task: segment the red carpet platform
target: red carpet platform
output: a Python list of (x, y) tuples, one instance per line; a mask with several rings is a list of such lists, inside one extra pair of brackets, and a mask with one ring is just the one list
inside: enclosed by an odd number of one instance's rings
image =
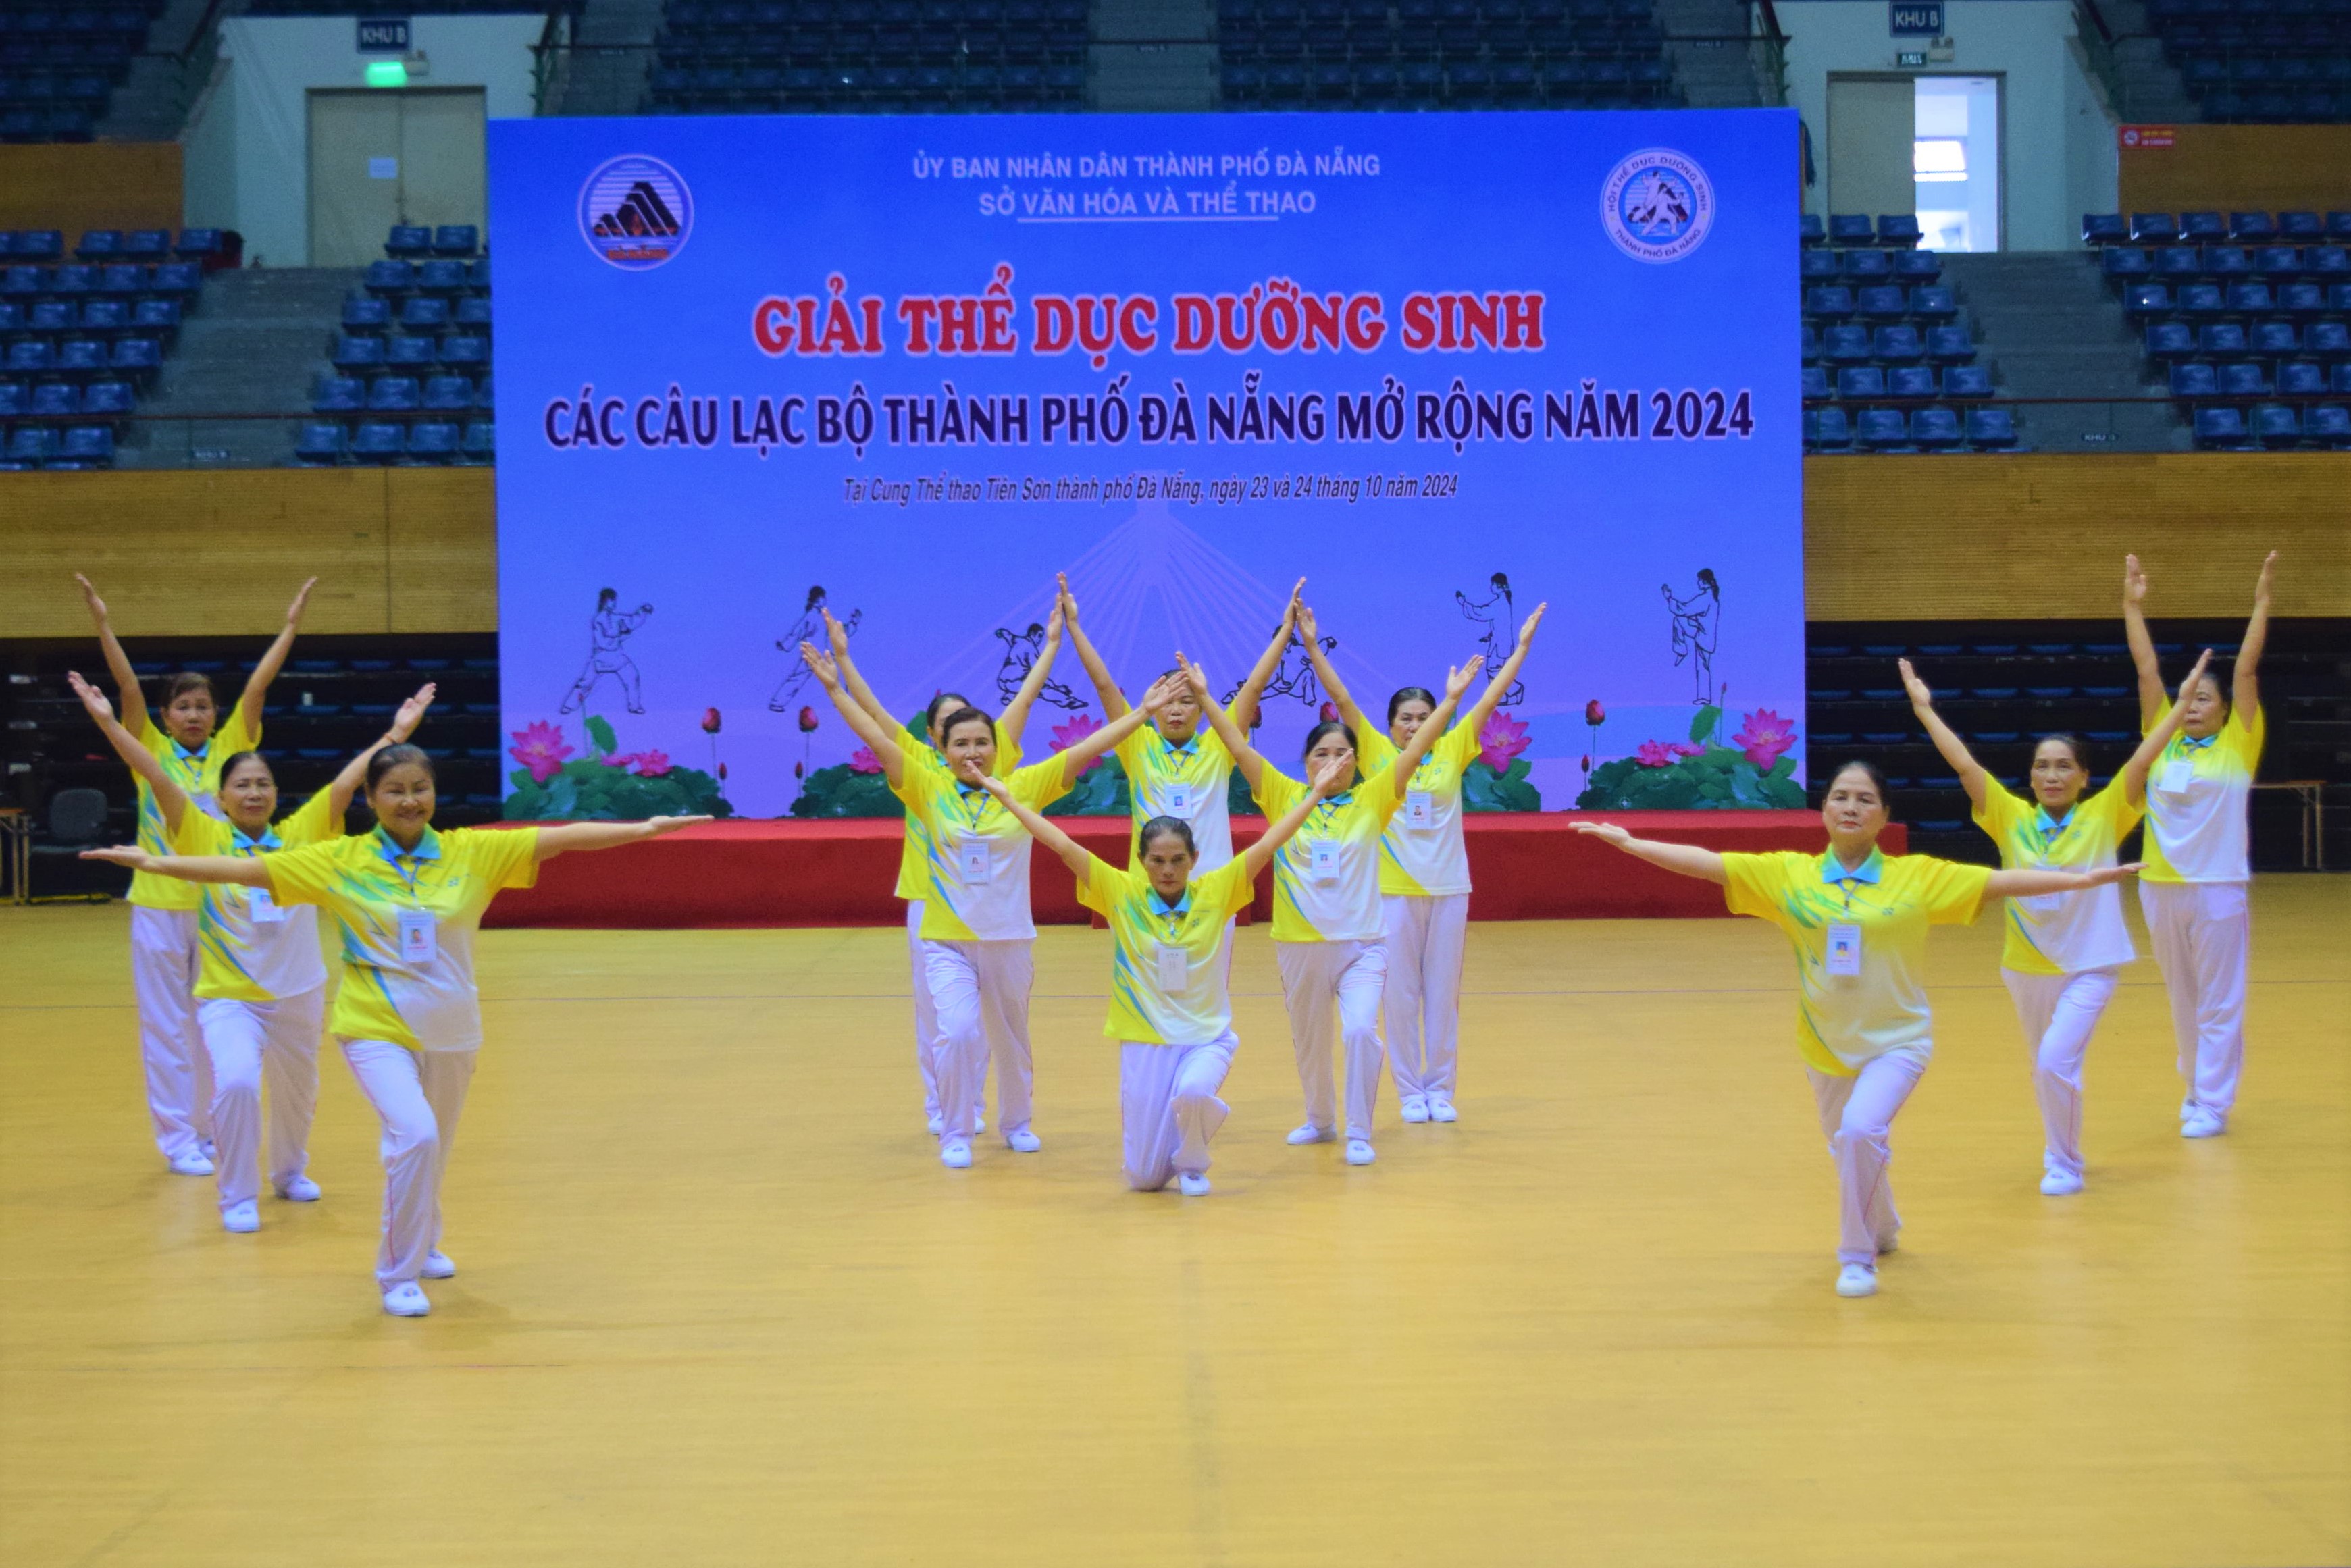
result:
[[(892, 895), (900, 852), (901, 825), (895, 819), (853, 821), (717, 822), (621, 850), (559, 857), (543, 867), (536, 888), (502, 894), (488, 914), (487, 925), (606, 928), (822, 926), (900, 924), (904, 908)], [(1586, 813), (1475, 814), (1466, 827), (1474, 883), (1470, 917), (1481, 920), (1708, 916), (1725, 915), (1719, 888), (1657, 870), (1573, 831), (1569, 823)], [(1822, 850), (1826, 838), (1816, 812), (1792, 811), (1606, 813), (1637, 835), (1726, 851)], [(1039, 848), (1031, 869), (1035, 915), (1040, 924), (1079, 924), (1089, 918), (1075, 900), (1073, 879), (1055, 857)], [(1114, 818), (1061, 819), (1077, 840), (1113, 863), (1124, 863), (1126, 823)], [(1263, 831), (1262, 819), (1239, 817), (1234, 823), (1237, 842), (1246, 845)], [(1260, 877), (1255, 918), (1270, 918), (1270, 869)], [(1891, 853), (1907, 848), (1907, 831), (1890, 825), (1882, 842)]]

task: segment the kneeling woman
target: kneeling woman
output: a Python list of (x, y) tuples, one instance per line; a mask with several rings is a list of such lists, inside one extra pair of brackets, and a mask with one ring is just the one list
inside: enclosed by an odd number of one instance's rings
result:
[[(1440, 735), (1482, 662), (1475, 659), (1448, 673), (1445, 696), (1392, 763), (1315, 805), (1301, 831), (1277, 855), (1273, 932), (1307, 1117), (1288, 1137), (1292, 1145), (1329, 1142), (1336, 1136), (1337, 1104), (1332, 1075), (1332, 1040), (1333, 1009), (1346, 1053), (1346, 1162), (1357, 1166), (1374, 1163), (1372, 1131), (1383, 1060), (1378, 1027), (1385, 972), (1380, 878), (1380, 837), (1399, 809), (1415, 769)], [(1286, 815), (1310, 790), (1267, 762), (1213, 697), (1198, 664), (1184, 665), (1196, 695), (1269, 819)], [(1354, 779), (1357, 758), (1353, 732), (1338, 721), (1323, 721), (1308, 732), (1305, 768), (1315, 778), (1335, 764), (1343, 780)]]
[[(999, 1126), (1007, 1146), (1016, 1153), (1036, 1153), (1042, 1144), (1031, 1126), (1033, 1068), (1027, 1025), (1035, 932), (1029, 900), (1029, 841), (1019, 823), (981, 784), (997, 770), (996, 723), (970, 706), (948, 713), (939, 723), (945, 767), (920, 762), (903, 726), (879, 721), (846, 690), (835, 659), (804, 643), (800, 653), (852, 729), (871, 748), (892, 789), (925, 831), (927, 849), (920, 932), (925, 956), (923, 974), (936, 1019), (940, 1160), (952, 1169), (970, 1166), (981, 1084), (991, 1053), (997, 1065)], [(1015, 770), (1005, 782), (1021, 803), (1039, 810), (1067, 793), (1078, 773), (1144, 723), (1165, 701), (1171, 684), (1164, 680), (1133, 710), (1045, 761)]]
[(87, 852), (89, 855), (194, 883), (235, 883), (266, 892), (276, 905), (319, 904), (332, 912), (341, 931), (342, 970), (329, 1024), (359, 1083), (381, 1118), (387, 1188), (377, 1276), (386, 1312), (413, 1318), (431, 1310), (418, 1279), (452, 1277), (456, 1267), (439, 1249), (443, 1176), (482, 1039), (479, 997), (474, 979), (473, 942), (483, 914), (499, 891), (533, 885), (539, 862), (567, 851), (602, 849), (668, 833), (708, 818), (671, 816), (641, 822), (583, 822), (500, 830), (432, 829), (435, 800), (434, 767), (423, 750), (403, 743), (378, 750), (366, 766), (366, 797), (379, 824), (371, 832), (256, 856), (154, 856), (134, 848)]
[[(2108, 886), (2076, 894), (2052, 894), (2011, 901), (2005, 924), (2001, 974), (2023, 1029), (2044, 1129), (2043, 1194), (2056, 1197), (2078, 1193), (2084, 1186), (2082, 1081), (2086, 1047), (2117, 984), (2119, 968), (2136, 957), (2117, 888)], [(1974, 821), (1999, 846), (2002, 865), (2010, 869), (2078, 869), (2116, 864), (2119, 841), (2144, 815), (2148, 772), (2182, 722), (2187, 710), (2175, 706), (2105, 789), (2084, 800), (2090, 779), (2087, 745), (2078, 735), (2048, 735), (2036, 742), (2029, 775), (2035, 803), (2029, 806), (1988, 773), (1934, 710), (1930, 690), (1905, 659), (1898, 665), (1915, 713), (1972, 801)], [(2201, 679), (2210, 657), (2209, 650), (2188, 680), (2190, 689)]]
[[(200, 890), (196, 1022), (210, 1062), (219, 1202), (224, 1228), (240, 1234), (257, 1230), (264, 1079), (269, 1093), (269, 1173), (272, 1188), (283, 1200), (314, 1202), (321, 1192), (307, 1173), (307, 1144), (318, 1094), (317, 1054), (324, 1025), (325, 981), (314, 909), (278, 907), (262, 889), (226, 883)], [(279, 795), (272, 769), (257, 751), (245, 750), (225, 758), (216, 796), (226, 821), (204, 813), (149, 747), (119, 723), (106, 696), (71, 671), (67, 681), (122, 758), (150, 791), (174, 854), (250, 857), (341, 838), (347, 809), (376, 749), (404, 741), (423, 717), (434, 691), (429, 684), (402, 706), (389, 732), (292, 815), (272, 826)]]
[(1833, 775), (1822, 814), (1831, 841), (1827, 852), (1734, 853), (1636, 839), (1616, 824), (1579, 821), (1573, 827), (1671, 872), (1723, 884), (1729, 912), (1766, 919), (1787, 932), (1796, 953), (1801, 985), (1796, 1037), (1839, 1174), (1841, 1192), (1840, 1296), (1868, 1296), (1876, 1291), (1876, 1259), (1895, 1249), (1899, 1225), (1887, 1176), (1890, 1124), (1922, 1074), (1931, 1053), (1931, 1017), (1923, 984), (1928, 926), (1973, 922), (1984, 898), (2074, 893), (2118, 881), (2138, 870), (2137, 864), (2084, 871), (1991, 870), (1917, 855), (1885, 858), (1876, 845), (1888, 817), (1884, 779), (1870, 764), (1852, 761)]
[(1173, 1175), (1185, 1196), (1207, 1194), (1208, 1144), (1228, 1113), (1218, 1095), (1238, 1043), (1232, 1028), (1226, 940), (1230, 917), (1251, 902), (1254, 878), (1322, 801), (1343, 789), (1353, 765), (1333, 758), (1316, 774), (1311, 789), (1238, 858), (1193, 876), (1200, 858), (1190, 822), (1166, 815), (1151, 818), (1137, 831), (1138, 862), (1123, 870), (1108, 865), (1026, 804), (1001, 780), (983, 775), (979, 782), (1034, 838), (1060, 857), (1076, 876), (1079, 902), (1104, 915), (1114, 938), (1112, 1002), (1103, 1033), (1122, 1043), (1121, 1084), (1125, 1172), (1135, 1190), (1159, 1191)]

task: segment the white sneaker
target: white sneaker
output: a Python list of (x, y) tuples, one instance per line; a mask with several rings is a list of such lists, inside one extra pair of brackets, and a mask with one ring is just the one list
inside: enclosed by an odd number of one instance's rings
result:
[(1859, 1298), (1874, 1295), (1878, 1289), (1876, 1270), (1868, 1265), (1846, 1263), (1841, 1269), (1834, 1289), (1840, 1297)]
[(444, 1280), (455, 1277), (457, 1272), (457, 1268), (453, 1260), (437, 1249), (430, 1249), (421, 1270), (423, 1279)]
[(1457, 1109), (1449, 1100), (1440, 1096), (1431, 1096), (1428, 1101), (1428, 1113), (1430, 1121), (1441, 1124), (1451, 1124), (1458, 1120)]
[(249, 1199), (234, 1204), (222, 1211), (222, 1223), (225, 1230), (234, 1233), (245, 1234), (257, 1231), (260, 1228), (256, 1202)]
[(1420, 1097), (1405, 1097), (1400, 1100), (1400, 1116), (1402, 1121), (1407, 1124), (1422, 1124), (1430, 1120), (1430, 1110), (1426, 1101)]
[(1211, 1191), (1211, 1183), (1205, 1174), (1186, 1172), (1178, 1174), (1177, 1184), (1179, 1192), (1185, 1197), (1204, 1197)]
[(948, 1139), (942, 1143), (939, 1155), (941, 1163), (949, 1168), (959, 1169), (968, 1168), (974, 1161), (970, 1143), (958, 1139)]
[(2069, 1196), (2082, 1191), (2085, 1184), (2081, 1175), (2053, 1167), (2046, 1169), (2040, 1184), (2040, 1191), (2046, 1196)]
[(974, 1122), (974, 1132), (975, 1135), (984, 1134), (988, 1128), (984, 1114), (976, 1114)]
[(2223, 1115), (2206, 1108), (2200, 1107), (2182, 1124), (2181, 1134), (2184, 1138), (2198, 1139), (2220, 1136), (2225, 1133), (2226, 1124)]
[(401, 1281), (384, 1291), (382, 1296), (383, 1311), (388, 1314), (406, 1318), (417, 1318), (428, 1315), (431, 1309), (429, 1300), (415, 1281)]
[(209, 1176), (214, 1174), (215, 1167), (212, 1159), (199, 1152), (181, 1155), (169, 1159), (169, 1168), (173, 1174), (194, 1176)]
[(1350, 1138), (1347, 1143), (1344, 1156), (1346, 1163), (1352, 1166), (1367, 1166), (1374, 1162), (1377, 1155), (1369, 1140)]
[(1297, 1127), (1286, 1135), (1286, 1142), (1292, 1146), (1335, 1141), (1337, 1135), (1334, 1129), (1320, 1128), (1310, 1123)]
[(1005, 1134), (1006, 1146), (1016, 1154), (1033, 1154), (1041, 1151), (1041, 1139), (1030, 1130), (1023, 1129)]
[(933, 1113), (926, 1119), (926, 1128), (928, 1134), (935, 1138), (941, 1136), (946, 1129), (942, 1114)]
[(319, 1201), (322, 1195), (321, 1188), (315, 1181), (306, 1176), (298, 1176), (290, 1181), (275, 1188), (277, 1196), (287, 1201), (308, 1203)]

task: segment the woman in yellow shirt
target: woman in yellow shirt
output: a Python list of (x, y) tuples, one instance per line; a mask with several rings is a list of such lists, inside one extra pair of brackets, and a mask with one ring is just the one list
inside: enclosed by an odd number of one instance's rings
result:
[[(999, 1125), (1007, 1147), (1019, 1155), (1039, 1152), (1042, 1143), (1031, 1125), (1034, 1068), (1027, 1025), (1035, 931), (1029, 895), (1029, 842), (1019, 823), (979, 783), (998, 771), (996, 724), (981, 711), (965, 706), (939, 721), (946, 767), (924, 762), (898, 723), (878, 719), (845, 689), (836, 660), (804, 643), (802, 655), (850, 727), (871, 747), (891, 788), (925, 831), (922, 977), (936, 1018), (941, 1164), (956, 1170), (971, 1166), (979, 1086), (992, 1054), (997, 1067)], [(1023, 802), (1038, 810), (1066, 794), (1078, 773), (1137, 727), (1164, 702), (1171, 683), (1162, 683), (1145, 696), (1144, 705), (1041, 763), (1017, 769), (1005, 782)]]
[[(1463, 824), (1463, 774), (1481, 751), (1481, 732), (1518, 678), (1547, 605), (1540, 604), (1521, 626), (1516, 644), (1479, 699), (1427, 751), (1405, 787), (1405, 804), (1382, 835), (1380, 875), (1386, 968), (1382, 1011), (1388, 1063), (1405, 1123), (1455, 1123), (1460, 989), (1471, 883)], [(1374, 732), (1322, 648), (1313, 612), (1301, 614), (1301, 639), (1325, 693), (1361, 741), (1361, 762), (1370, 771), (1388, 766), (1434, 715), (1437, 698), (1424, 687), (1402, 687), (1388, 699), (1386, 736)]]
[[(2001, 974), (2022, 1026), (2044, 1130), (2043, 1195), (2068, 1196), (2083, 1189), (2082, 1070), (2087, 1044), (2116, 986), (2120, 967), (2135, 959), (2118, 888), (2109, 885), (2085, 892), (2012, 899), (2008, 903)], [(2035, 803), (2029, 806), (1984, 769), (1932, 706), (1932, 693), (1906, 659), (1897, 664), (1915, 713), (1972, 802), (1974, 821), (1997, 844), (2008, 869), (2076, 869), (2116, 864), (2118, 843), (2143, 815), (2148, 769), (2184, 716), (2177, 708), (2150, 734), (2105, 789), (2084, 800), (2090, 779), (2088, 743), (2074, 734), (2043, 736), (2034, 747), (2029, 778)], [(2208, 650), (2188, 684), (2199, 680), (2210, 656)]]
[(342, 967), (329, 1026), (383, 1126), (380, 1147), (388, 1180), (376, 1276), (385, 1312), (404, 1317), (426, 1316), (431, 1306), (418, 1281), (453, 1277), (456, 1266), (441, 1249), (441, 1183), (483, 1035), (472, 948), (481, 916), (500, 890), (533, 884), (539, 862), (568, 851), (601, 850), (668, 833), (710, 819), (670, 816), (640, 822), (580, 822), (507, 829), (433, 829), (436, 785), (431, 760), (421, 748), (402, 743), (378, 750), (366, 766), (365, 794), (379, 824), (372, 831), (257, 855), (158, 856), (136, 847), (86, 852), (88, 856), (196, 883), (233, 884), (265, 891), (275, 905), (319, 904), (332, 912), (340, 927)]
[(1843, 765), (1831, 778), (1822, 812), (1831, 844), (1826, 852), (1732, 853), (1635, 838), (1618, 824), (1578, 821), (1573, 827), (1666, 870), (1724, 885), (1729, 911), (1769, 920), (1788, 934), (1796, 955), (1800, 985), (1796, 1036), (1841, 1180), (1841, 1234), (1836, 1293), (1854, 1298), (1876, 1293), (1877, 1256), (1895, 1250), (1899, 1225), (1887, 1176), (1891, 1124), (1924, 1071), (1932, 1051), (1931, 1018), (1923, 984), (1927, 930), (1933, 924), (1971, 924), (1984, 898), (2074, 893), (2116, 882), (2139, 869), (2135, 865), (2100, 867), (2086, 871), (1991, 870), (1917, 855), (1884, 857), (1876, 843), (1887, 820), (1886, 784), (1876, 768), (1857, 760)]
[(2249, 805), (2266, 732), (2257, 672), (2264, 646), (2277, 552), (2271, 551), (2261, 568), (2251, 617), (2236, 655), (2228, 695), (2216, 674), (2200, 674), (2181, 684), (2176, 702), (2168, 699), (2143, 612), (2147, 582), (2136, 556), (2126, 557), (2123, 618), (2137, 676), (2143, 732), (2152, 732), (2176, 707), (2185, 715), (2154, 767), (2144, 842), (2147, 870), (2139, 884), (2140, 904), (2168, 992), (2185, 1092), (2180, 1110), (2181, 1135), (2197, 1140), (2223, 1134), (2237, 1093), (2243, 1059), (2245, 992), (2250, 946)]
[[(925, 962), (920, 935), (925, 899), (924, 888), (929, 841), (922, 823), (911, 811), (904, 818), (901, 864), (893, 895), (904, 902), (915, 1020), (915, 1059), (924, 1096), (926, 1128), (934, 1138), (941, 1135), (945, 1123), (938, 1102), (938, 1025), (924, 975)], [(1019, 768), (1026, 722), (1048, 678), (1061, 640), (1062, 623), (1058, 614), (1049, 619), (1044, 643), (998, 725), (1002, 739), (997, 764), (999, 773)], [(862, 709), (887, 729), (900, 730), (900, 721), (882, 705), (851, 657), (849, 632), (827, 608), (820, 609), (831, 653), (844, 689)], [(944, 691), (934, 694), (925, 711), (925, 747), (909, 753), (920, 764), (942, 768), (940, 723), (946, 716), (972, 706), (963, 693)], [(985, 1131), (984, 1105), (977, 1099), (973, 1108), (975, 1131)], [(984, 1095), (984, 1075), (973, 1086), (975, 1095)]]
[[(151, 1120), (160, 1150), (175, 1174), (206, 1176), (214, 1174), (209, 1105), (213, 1094), (208, 1061), (196, 1025), (194, 988), (201, 962), (197, 932), (198, 892), (165, 878), (134, 874), (130, 894), (131, 964)], [(121, 722), (130, 734), (150, 747), (156, 758), (204, 813), (217, 817), (221, 774), (230, 757), (259, 747), (264, 698), (292, 647), (315, 577), (301, 585), (287, 611), (284, 627), (256, 664), (236, 705), (223, 722), (209, 677), (184, 671), (168, 681), (159, 723), (151, 720), (139, 677), (115, 635), (106, 605), (86, 575), (76, 573), (117, 688)], [(158, 855), (171, 847), (152, 789), (137, 779), (138, 842)]]
[[(1410, 776), (1440, 734), (1482, 663), (1479, 657), (1448, 672), (1445, 697), (1389, 768), (1374, 769), (1315, 808), (1302, 829), (1276, 856), (1274, 940), (1307, 1118), (1287, 1136), (1292, 1145), (1328, 1142), (1336, 1138), (1338, 1106), (1332, 1075), (1332, 1037), (1335, 1019), (1346, 1055), (1346, 1163), (1358, 1166), (1374, 1163), (1373, 1128), (1382, 1061), (1378, 1023), (1385, 968), (1379, 888), (1379, 839), (1403, 802)], [(1183, 664), (1193, 692), (1269, 819), (1280, 818), (1308, 793), (1308, 787), (1269, 764), (1212, 695), (1201, 667), (1186, 660)], [(1333, 765), (1353, 779), (1359, 764), (1353, 730), (1339, 721), (1323, 721), (1309, 731), (1303, 749), (1306, 771), (1314, 778)]]
[[(315, 1202), (322, 1194), (307, 1174), (307, 1142), (318, 1092), (317, 1053), (323, 1028), (326, 978), (313, 908), (279, 909), (264, 890), (232, 883), (201, 887), (196, 1018), (214, 1086), (208, 1110), (214, 1131), (223, 1228), (236, 1234), (257, 1231), (262, 1091), (268, 1082), (270, 1180), (277, 1196), (288, 1201)], [(70, 671), (67, 681), (123, 760), (152, 791), (174, 854), (252, 856), (341, 837), (349, 805), (375, 751), (407, 740), (428, 709), (435, 689), (430, 683), (402, 705), (388, 732), (294, 813), (273, 825), (279, 792), (269, 763), (256, 750), (226, 758), (219, 784), (220, 820), (193, 809), (187, 793), (148, 747), (117, 721), (107, 697)]]
[(1054, 852), (1075, 875), (1080, 903), (1104, 915), (1113, 937), (1112, 998), (1104, 1035), (1120, 1041), (1123, 1141), (1126, 1178), (1136, 1191), (1160, 1191), (1173, 1176), (1186, 1197), (1207, 1195), (1208, 1144), (1229, 1111), (1218, 1095), (1239, 1042), (1232, 1026), (1228, 971), (1229, 919), (1252, 899), (1254, 878), (1321, 802), (1344, 787), (1352, 767), (1334, 758), (1315, 775), (1313, 787), (1238, 857), (1203, 870), (1191, 822), (1171, 816), (1155, 816), (1139, 829), (1138, 852), (1124, 870), (1108, 865), (1026, 804), (1001, 779), (983, 775), (978, 780), (1037, 841)]

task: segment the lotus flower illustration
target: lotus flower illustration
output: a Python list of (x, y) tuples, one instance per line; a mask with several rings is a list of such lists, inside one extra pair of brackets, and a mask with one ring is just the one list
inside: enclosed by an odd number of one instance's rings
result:
[(715, 736), (722, 731), (722, 716), (719, 709), (713, 706), (706, 708), (700, 726), (705, 734)]
[(1499, 774), (1508, 770), (1510, 764), (1531, 746), (1530, 727), (1498, 709), (1490, 716), (1479, 734), (1480, 758)]
[(813, 732), (819, 726), (818, 715), (812, 706), (803, 706), (799, 712), (798, 720), (799, 728), (804, 733)]
[(653, 778), (664, 776), (673, 768), (673, 761), (666, 753), (657, 748), (651, 748), (632, 758), (632, 772), (640, 777)]
[(1767, 708), (1753, 711), (1744, 716), (1740, 729), (1732, 736), (1732, 742), (1740, 747), (1747, 760), (1760, 769), (1768, 770), (1795, 744), (1796, 731), (1793, 722)]
[(574, 749), (566, 743), (559, 729), (546, 721), (533, 721), (524, 730), (509, 733), (516, 743), (508, 754), (528, 771), (535, 783), (543, 784), (561, 769), (566, 759), (574, 755)]
[[(1052, 750), (1056, 753), (1065, 751), (1103, 727), (1102, 724), (1088, 714), (1077, 714), (1052, 727), (1051, 734)], [(1102, 758), (1098, 756), (1079, 771), (1081, 775), (1101, 762)]]
[(1634, 755), (1637, 765), (1644, 768), (1663, 768), (1670, 766), (1677, 758), (1676, 747), (1653, 739), (1642, 742)]
[(851, 756), (848, 764), (852, 772), (862, 775), (877, 774), (883, 771), (883, 766), (870, 747), (860, 746)]

